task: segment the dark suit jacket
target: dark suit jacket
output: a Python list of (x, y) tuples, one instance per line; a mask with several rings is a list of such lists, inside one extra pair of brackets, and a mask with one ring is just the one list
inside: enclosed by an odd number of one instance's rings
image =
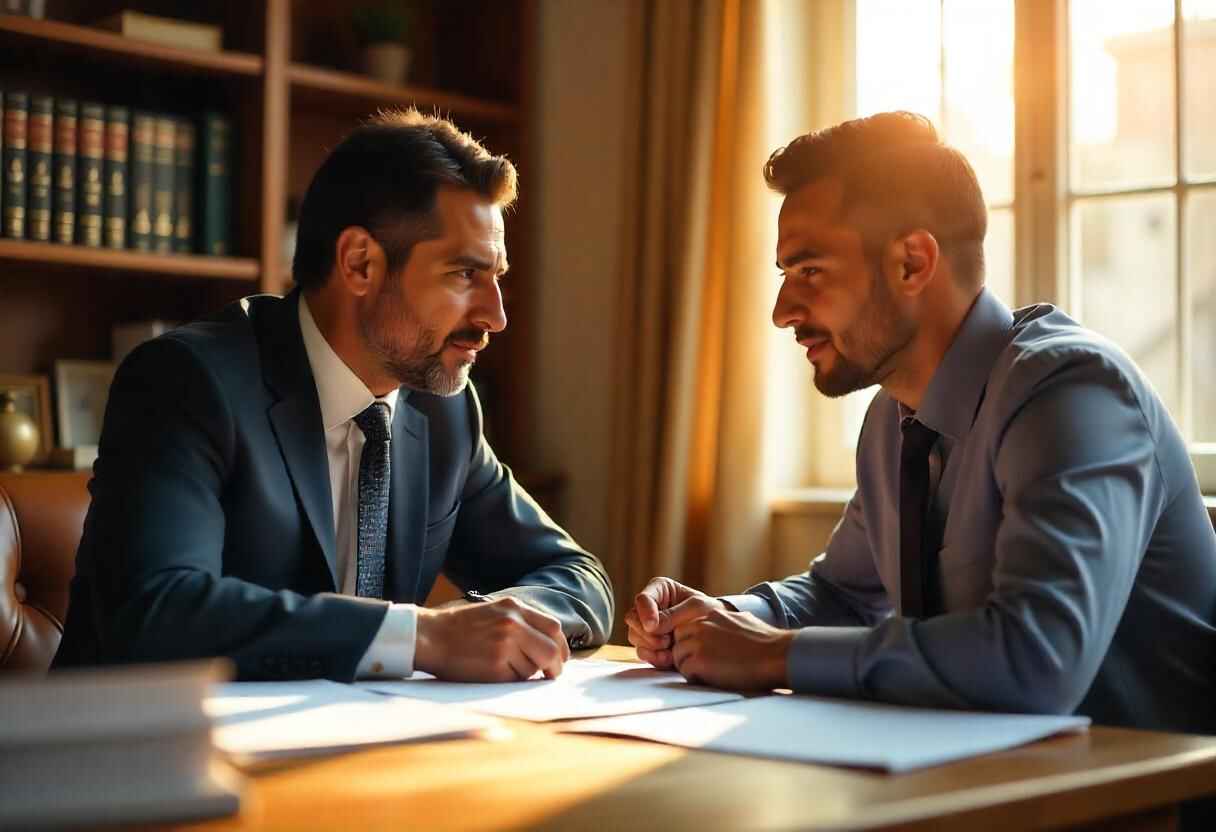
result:
[[(55, 667), (224, 656), (234, 660), (239, 679), (328, 678), (349, 682), (387, 611), (386, 603), (335, 594), (335, 536), (327, 457), (318, 396), (299, 328), (296, 292), (285, 298), (254, 295), (230, 306), (213, 318), (184, 327), (138, 347), (120, 366), (110, 392), (67, 620)], [(464, 394), (448, 398), (402, 389), (392, 428), (390, 513), (385, 586), (386, 600), (422, 603), (441, 570), (460, 587), (509, 592), (558, 617), (572, 646), (602, 644), (612, 626), (612, 590), (600, 563), (571, 540), (516, 483), (483, 438), (480, 405), (471, 385)]]

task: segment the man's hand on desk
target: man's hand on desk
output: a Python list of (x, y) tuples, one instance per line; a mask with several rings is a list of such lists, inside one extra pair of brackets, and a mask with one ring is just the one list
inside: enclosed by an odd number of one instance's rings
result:
[(660, 669), (675, 669), (672, 653), (674, 632), (680, 625), (705, 616), (712, 611), (728, 609), (722, 601), (665, 577), (652, 578), (635, 598), (634, 606), (625, 614), (629, 642), (637, 649), (638, 657)]
[(795, 631), (776, 628), (762, 621), (750, 613), (715, 610), (705, 616), (679, 625), (675, 631), (675, 645), (672, 651), (676, 669), (691, 682), (735, 690), (770, 690), (788, 687), (787, 657)]
[(441, 679), (456, 681), (496, 682), (525, 680), (541, 670), (547, 678), (557, 678), (571, 654), (558, 620), (512, 597), (502, 597), (487, 603), (465, 604), (418, 610), (415, 668), (432, 674)]

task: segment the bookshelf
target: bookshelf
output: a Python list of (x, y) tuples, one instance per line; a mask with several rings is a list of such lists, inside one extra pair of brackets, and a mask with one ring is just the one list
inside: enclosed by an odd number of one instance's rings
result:
[[(325, 153), (364, 117), (380, 108), (411, 105), (448, 115), (496, 152), (509, 154), (520, 169), (527, 198), (527, 74), (534, 9), (531, 0), (408, 0), (415, 17), (414, 57), (408, 86), (387, 85), (355, 72), (356, 45), (346, 5), (314, 0), (225, 1), (203, 4), (172, 0), (68, 0), (47, 3), (47, 20), (0, 14), (0, 88), (186, 115), (212, 110), (226, 114), (233, 124), (231, 257), (167, 254), (0, 239), (0, 373), (51, 375), (55, 359), (110, 359), (110, 331), (115, 324), (152, 318), (187, 321), (246, 294), (288, 290), (290, 265), (281, 246), (288, 200), (299, 199)], [(507, 222), (513, 274), (506, 301), (510, 325), (478, 362), (490, 436), (505, 461), (519, 460), (536, 439), (528, 429), (530, 291), (526, 266), (530, 246), (525, 211), (513, 211)], [(136, 40), (90, 24), (122, 9), (222, 26), (222, 51), (177, 48)]]
[(178, 276), (254, 282), (259, 277), (259, 267), (256, 259), (179, 254), (163, 255), (127, 250), (96, 249), (80, 245), (65, 245), (4, 239), (0, 243), (0, 258), (16, 268), (18, 263), (25, 263), (29, 269), (63, 267), (115, 273), (138, 272), (172, 279)]

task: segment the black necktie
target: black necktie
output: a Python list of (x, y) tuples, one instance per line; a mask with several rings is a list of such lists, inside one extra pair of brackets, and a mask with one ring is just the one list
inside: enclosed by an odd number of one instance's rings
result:
[(356, 592), (358, 596), (382, 598), (384, 591), (385, 557), (390, 485), (390, 410), (385, 402), (375, 402), (353, 419), (366, 437), (359, 468), (358, 493), (357, 571)]
[(910, 417), (904, 420), (902, 428), (900, 475), (900, 615), (909, 618), (923, 618), (930, 613), (933, 573), (931, 562), (934, 554), (927, 535), (929, 499), (929, 453), (939, 434)]

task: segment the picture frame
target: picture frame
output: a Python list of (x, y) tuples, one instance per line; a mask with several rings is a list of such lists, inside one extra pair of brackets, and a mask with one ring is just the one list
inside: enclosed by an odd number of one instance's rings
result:
[(16, 409), (30, 417), (34, 422), (39, 432), (39, 451), (33, 463), (41, 463), (46, 461), (54, 444), (50, 399), (50, 387), (49, 378), (44, 375), (32, 375), (0, 373), (0, 390), (9, 392), (13, 397)]
[(54, 379), (60, 447), (72, 448), (98, 445), (110, 386), (116, 367), (112, 361), (56, 360), (54, 366)]

